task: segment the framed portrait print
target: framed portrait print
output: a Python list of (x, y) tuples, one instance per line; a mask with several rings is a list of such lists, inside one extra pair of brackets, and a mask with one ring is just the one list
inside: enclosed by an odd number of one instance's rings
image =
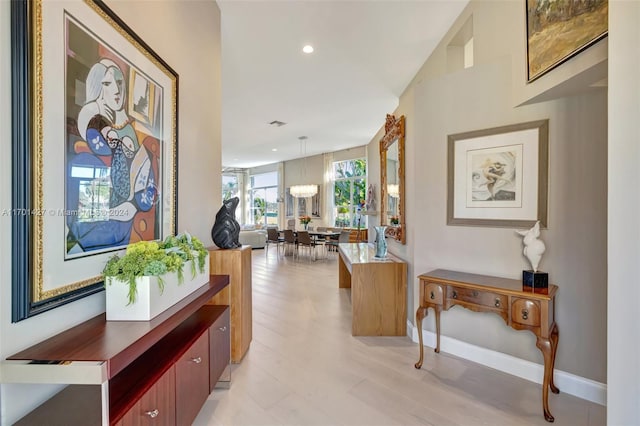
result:
[(317, 193), (311, 197), (311, 216), (315, 218), (320, 218), (321, 216), (321, 208), (320, 201), (322, 192), (321, 189), (321, 185), (318, 186), (319, 190), (318, 193)]
[(546, 226), (547, 218), (548, 124), (548, 120), (536, 121), (452, 135), (448, 135), (448, 178), (447, 225), (456, 225), (506, 227), (529, 227), (539, 220), (542, 226)]
[(291, 194), (290, 189), (288, 186), (285, 190), (285, 215), (287, 218), (295, 216), (294, 215), (294, 198)]
[(176, 219), (177, 88), (178, 75), (101, 1), (65, 2), (36, 0), (12, 2), (12, 36), (16, 47), (13, 51), (13, 238), (15, 250), (13, 261), (13, 322), (17, 321), (102, 290), (102, 270), (109, 257), (132, 242), (158, 240), (175, 233)]
[(297, 199), (296, 197), (297, 203), (298, 213), (298, 217), (307, 215), (307, 199), (298, 197)]
[(584, 1), (562, 0), (555, 1), (543, 0), (526, 0), (527, 56), (527, 81), (531, 82), (590, 46), (605, 37), (608, 31), (608, 0), (594, 0)]

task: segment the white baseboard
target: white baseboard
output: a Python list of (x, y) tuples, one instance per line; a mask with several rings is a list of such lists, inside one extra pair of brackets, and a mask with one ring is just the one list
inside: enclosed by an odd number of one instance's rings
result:
[[(455, 339), (441, 335), (441, 351), (460, 357), (521, 378), (540, 384), (542, 383), (544, 369), (543, 365), (477, 346)], [(607, 388), (606, 384), (601, 383), (566, 372), (554, 369), (554, 382), (562, 392), (602, 405), (606, 405), (606, 398)], [(436, 345), (436, 335), (432, 332), (423, 330), (423, 344), (434, 349)], [(417, 328), (411, 322), (407, 320), (407, 333), (414, 342), (418, 342)]]

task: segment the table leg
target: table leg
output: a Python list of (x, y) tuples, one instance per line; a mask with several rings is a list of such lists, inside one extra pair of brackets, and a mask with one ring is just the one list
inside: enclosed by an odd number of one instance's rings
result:
[(435, 313), (436, 333), (436, 338), (437, 340), (436, 347), (433, 352), (439, 353), (440, 351), (440, 316), (442, 309), (441, 305), (437, 305), (434, 309)]
[(559, 394), (559, 388), (556, 387), (554, 383), (554, 373), (555, 363), (557, 348), (559, 340), (559, 333), (558, 328), (555, 323), (550, 337), (552, 347), (551, 368), (550, 382), (549, 383), (552, 393)]
[(548, 393), (551, 381), (552, 381), (553, 367), (552, 361), (553, 355), (553, 350), (551, 340), (548, 338), (544, 338), (539, 336), (537, 337), (536, 346), (542, 351), (544, 362), (544, 373), (542, 389), (542, 401), (545, 420), (549, 422), (553, 422), (554, 418), (551, 414), (548, 405)]
[(419, 307), (416, 312), (416, 325), (418, 330), (419, 344), (419, 361), (414, 365), (416, 369), (420, 369), (423, 364), (424, 356), (423, 337), (422, 322), (424, 318), (427, 314), (427, 308)]

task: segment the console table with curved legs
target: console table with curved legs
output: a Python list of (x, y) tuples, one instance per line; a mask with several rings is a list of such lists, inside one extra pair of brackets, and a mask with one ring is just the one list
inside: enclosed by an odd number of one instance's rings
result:
[(536, 289), (525, 287), (517, 280), (438, 269), (419, 276), (420, 282), (420, 305), (416, 312), (416, 325), (418, 330), (420, 357), (415, 365), (417, 369), (421, 368), (424, 358), (422, 323), (429, 307), (435, 310), (436, 333), (436, 353), (440, 352), (440, 313), (458, 305), (477, 312), (492, 312), (501, 316), (507, 325), (517, 330), (528, 330), (537, 336), (536, 345), (542, 353), (544, 361), (544, 372), (542, 388), (542, 401), (544, 416), (549, 423), (555, 421), (548, 407), (548, 389), (557, 394), (560, 390), (554, 385), (553, 374), (555, 359), (559, 338), (558, 328), (555, 322), (555, 296), (559, 287), (550, 284), (548, 288)]

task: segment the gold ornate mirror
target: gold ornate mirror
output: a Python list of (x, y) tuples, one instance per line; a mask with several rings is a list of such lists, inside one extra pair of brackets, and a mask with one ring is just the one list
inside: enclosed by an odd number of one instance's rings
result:
[(404, 157), (405, 143), (405, 117), (401, 116), (398, 120), (394, 115), (387, 114), (385, 125), (385, 134), (380, 143), (380, 151), (381, 199), (381, 225), (387, 225), (386, 235), (395, 239), (402, 244), (406, 244), (405, 213), (405, 161)]

